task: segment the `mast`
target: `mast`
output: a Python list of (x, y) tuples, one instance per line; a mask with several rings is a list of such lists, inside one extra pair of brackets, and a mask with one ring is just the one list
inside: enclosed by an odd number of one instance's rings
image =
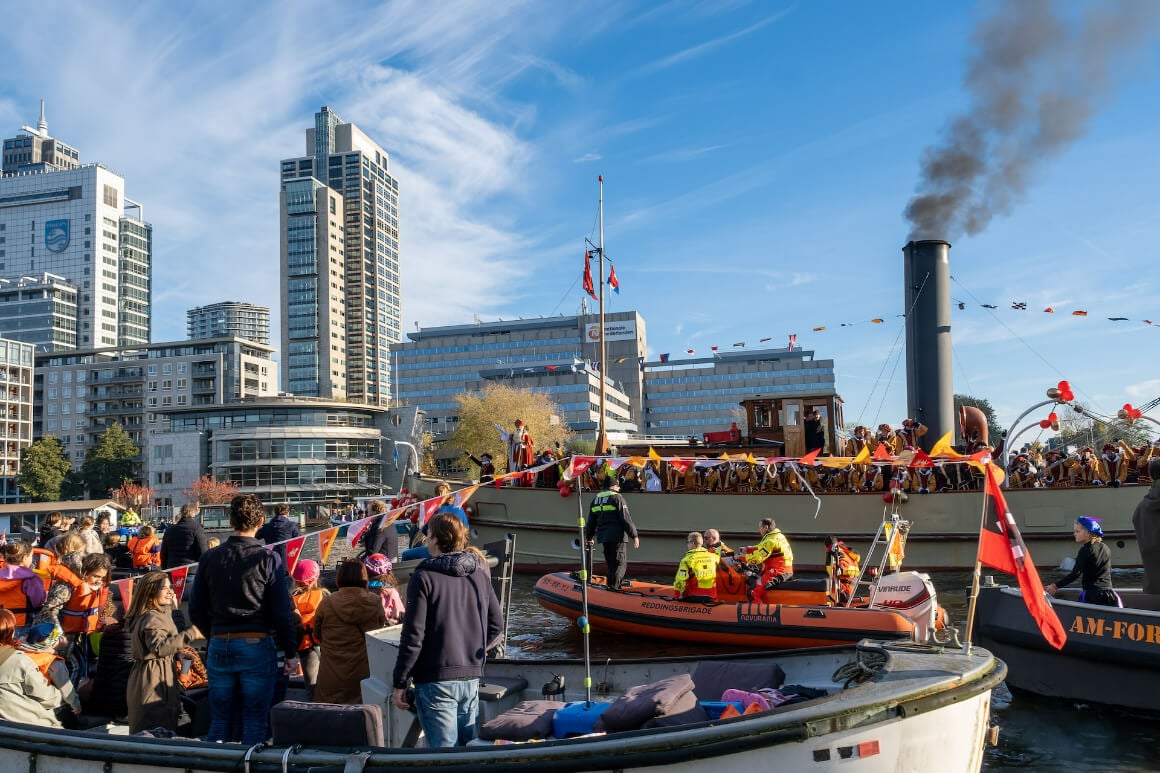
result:
[(599, 234), (598, 258), (599, 308), (599, 367), (598, 371), (599, 382), (599, 415), (595, 451), (597, 455), (606, 455), (609, 448), (606, 430), (606, 384), (604, 376), (604, 371), (606, 367), (606, 352), (604, 306), (604, 234), (603, 211), (603, 178), (601, 174), (598, 178), (599, 188), (599, 208), (598, 212)]

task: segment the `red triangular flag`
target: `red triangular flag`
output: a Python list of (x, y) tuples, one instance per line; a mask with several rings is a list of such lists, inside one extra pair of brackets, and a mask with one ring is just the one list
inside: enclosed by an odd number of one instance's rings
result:
[(183, 595), (189, 568), (188, 565), (170, 570), (170, 575), (171, 583), (176, 599), (176, 604), (180, 605)]
[(112, 583), (118, 590), (124, 610), (128, 610), (131, 603), (132, 594), (132, 590), (135, 578), (130, 577), (115, 581)]
[(929, 468), (934, 466), (934, 462), (928, 454), (921, 449), (917, 449), (914, 453), (909, 467), (913, 469), (918, 468)]
[(299, 536), (286, 542), (287, 573), (293, 572), (293, 571), (299, 559), (305, 538), (305, 536)]
[(373, 519), (380, 516), (374, 516), (361, 519), (351, 524), (347, 528), (347, 534), (350, 545), (352, 549), (357, 547), (358, 543), (369, 527)]
[(888, 452), (884, 443), (879, 443), (876, 447), (873, 453), (873, 459), (879, 461), (887, 461), (891, 459), (890, 453)]
[(665, 459), (669, 466), (673, 468), (678, 474), (684, 474), (684, 473), (692, 463), (692, 460), (688, 460), (675, 458)]
[(820, 453), (821, 449), (814, 449), (804, 456), (800, 458), (799, 463), (800, 465), (807, 466), (813, 465), (816, 459)]
[(1030, 614), (1049, 644), (1060, 650), (1066, 641), (1066, 634), (1056, 613), (1047, 602), (1042, 583), (1013, 517), (1008, 509), (992, 464), (987, 464), (985, 472), (985, 491), (986, 509), (978, 549), (978, 561), (984, 565), (1016, 576), (1025, 603)]
[(427, 522), (435, 513), (443, 503), (443, 499), (440, 495), (439, 496), (426, 500), (421, 503), (421, 519), (419, 525), (425, 525)]
[(599, 300), (595, 292), (592, 276), (590, 264), (591, 255), (586, 250), (585, 255), (585, 265), (583, 277), (583, 288), (586, 293), (595, 300)]

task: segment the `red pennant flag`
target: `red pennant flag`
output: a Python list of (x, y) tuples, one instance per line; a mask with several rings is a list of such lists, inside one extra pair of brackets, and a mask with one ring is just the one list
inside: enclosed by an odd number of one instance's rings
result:
[(320, 564), (325, 565), (332, 547), (337, 537), (340, 528), (338, 526), (318, 532), (320, 553)]
[(807, 466), (813, 465), (816, 459), (820, 453), (821, 449), (814, 449), (804, 456), (800, 458), (799, 463), (800, 465)]
[(1044, 313), (1054, 313), (1054, 308), (1049, 306), (1044, 309)]
[(711, 346), (711, 351), (715, 351), (714, 352), (718, 351), (719, 346)]
[(921, 449), (917, 449), (914, 454), (909, 467), (913, 469), (918, 468), (930, 468), (934, 466), (934, 462), (928, 454)]
[(591, 255), (586, 250), (585, 255), (585, 265), (583, 279), (583, 288), (586, 293), (595, 300), (599, 300), (595, 292), (592, 276), (590, 264)]
[(299, 559), (305, 538), (305, 536), (299, 536), (286, 542), (287, 572), (290, 573), (293, 571)]
[(363, 536), (369, 527), (373, 518), (379, 516), (375, 516), (361, 519), (349, 525), (347, 533), (350, 545), (352, 549), (357, 547), (359, 541)]
[(574, 456), (564, 476), (567, 479), (573, 479), (581, 475), (595, 463), (597, 457), (579, 456)]
[(614, 266), (611, 265), (608, 280), (608, 284), (618, 296), (619, 294), (620, 284), (616, 275)]
[(421, 503), (421, 518), (419, 526), (425, 525), (427, 522), (435, 513), (443, 503), (443, 497), (436, 497), (426, 500)]
[(692, 349), (688, 349), (685, 351), (689, 354), (694, 354), (696, 350)]
[(985, 471), (985, 488), (986, 510), (978, 548), (978, 561), (984, 565), (1016, 576), (1025, 603), (1029, 612), (1049, 644), (1060, 650), (1066, 641), (1066, 634), (1055, 612), (1046, 600), (1044, 589), (1033, 562), (1006, 503), (992, 464), (988, 464)]
[(132, 594), (132, 590), (135, 579), (131, 577), (115, 581), (112, 583), (118, 590), (122, 603), (123, 609), (128, 610), (131, 603)]
[(879, 461), (888, 461), (892, 458), (889, 452), (888, 452), (884, 443), (879, 443), (876, 447), (873, 453), (873, 459)]
[(170, 575), (171, 583), (176, 599), (176, 604), (180, 605), (187, 579), (189, 567), (187, 565), (170, 570)]
[(692, 460), (686, 460), (674, 458), (666, 460), (670, 467), (671, 467), (679, 474), (684, 474), (692, 462)]
[(1072, 312), (1073, 317), (1074, 316), (1088, 316), (1088, 312), (1085, 310), (1076, 310)]

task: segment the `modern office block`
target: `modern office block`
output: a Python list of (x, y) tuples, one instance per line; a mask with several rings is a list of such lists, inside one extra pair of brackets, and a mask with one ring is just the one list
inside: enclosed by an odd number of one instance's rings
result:
[(198, 307), (187, 311), (187, 335), (190, 340), (223, 337), (237, 337), (263, 344), (269, 344), (270, 328), (270, 308), (243, 302), (226, 301)]

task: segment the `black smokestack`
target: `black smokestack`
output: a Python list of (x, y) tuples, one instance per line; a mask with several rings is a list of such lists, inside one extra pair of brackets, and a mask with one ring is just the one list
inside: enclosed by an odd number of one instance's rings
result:
[(1156, 31), (1160, 5), (1149, 0), (1130, 0), (1089, 7), (1075, 18), (1066, 18), (1051, 0), (1019, 0), (997, 4), (995, 14), (981, 22), (973, 34), (975, 52), (969, 62), (964, 82), (971, 99), (967, 111), (948, 122), (942, 142), (924, 152), (917, 192), (904, 212), (911, 225), (910, 239), (953, 237), (964, 232), (970, 236), (982, 232), (994, 216), (1007, 214), (1024, 193), (1040, 165), (1058, 155), (1086, 132), (1090, 119), (1108, 92), (1113, 69), (1132, 60)]

